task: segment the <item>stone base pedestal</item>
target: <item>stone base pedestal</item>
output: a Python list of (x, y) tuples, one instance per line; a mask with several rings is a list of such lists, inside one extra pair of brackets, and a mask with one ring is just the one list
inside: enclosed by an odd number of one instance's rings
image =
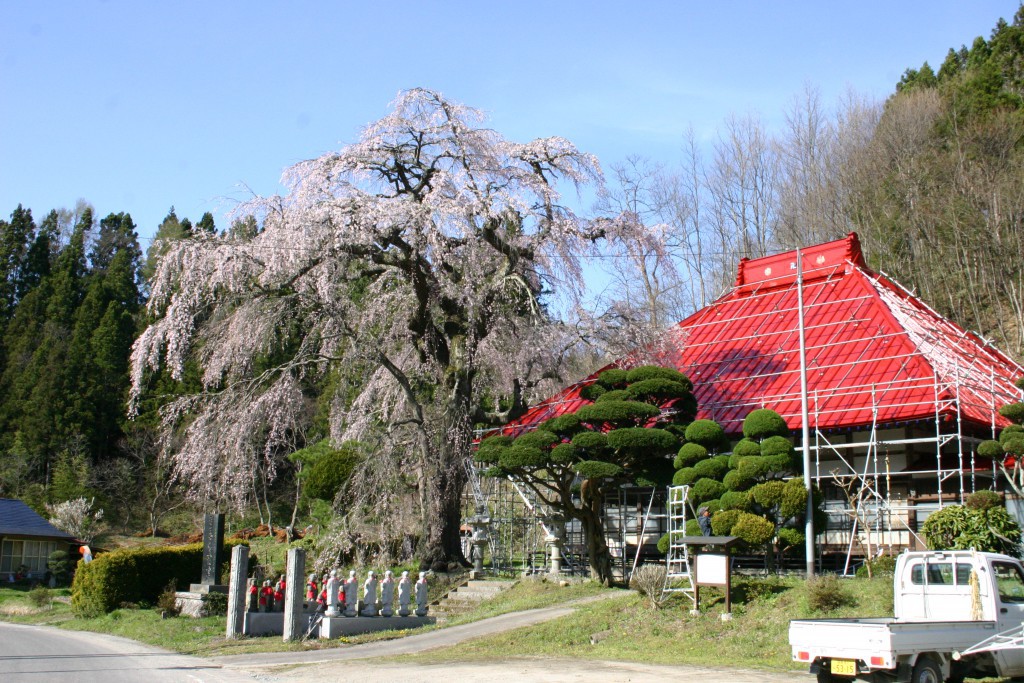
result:
[(192, 583), (189, 588), (189, 592), (201, 594), (218, 593), (227, 594), (229, 588), (227, 585), (215, 584)]
[(434, 617), (401, 617), (397, 616), (387, 617), (359, 617), (355, 618), (337, 617), (324, 617), (320, 623), (320, 638), (335, 638), (379, 631), (411, 629), (435, 623)]
[[(243, 634), (249, 636), (281, 636), (284, 632), (284, 620), (285, 614), (281, 612), (247, 612), (244, 617), (243, 624)], [(315, 615), (311, 612), (299, 614), (298, 625), (303, 634), (308, 630), (310, 621)]]
[(203, 594), (189, 591), (183, 592), (180, 591), (175, 593), (176, 598), (175, 602), (181, 616), (199, 618), (207, 616), (203, 599)]

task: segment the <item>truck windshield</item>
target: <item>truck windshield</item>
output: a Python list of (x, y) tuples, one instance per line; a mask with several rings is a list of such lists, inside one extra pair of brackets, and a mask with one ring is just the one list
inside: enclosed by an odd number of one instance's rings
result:
[(994, 562), (993, 567), (1001, 601), (1005, 603), (1024, 603), (1024, 578), (1016, 565), (1005, 562)]

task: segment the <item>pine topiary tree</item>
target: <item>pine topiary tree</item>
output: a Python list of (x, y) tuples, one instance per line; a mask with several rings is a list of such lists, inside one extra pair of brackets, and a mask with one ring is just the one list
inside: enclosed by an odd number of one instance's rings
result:
[[(695, 416), (695, 403), (690, 392), (692, 385), (685, 376), (672, 369), (653, 366), (641, 366), (628, 371), (613, 369), (601, 372), (593, 386), (601, 387), (600, 391), (581, 391), (595, 399), (572, 414), (546, 421), (533, 430), (512, 439), (506, 436), (495, 436), (482, 440), (475, 456), (476, 461), (490, 466), (484, 473), (493, 476), (511, 476), (531, 488), (542, 501), (565, 516), (581, 521), (586, 541), (592, 577), (606, 583), (611, 581), (611, 557), (606, 543), (602, 520), (604, 492), (610, 487), (632, 482), (664, 486), (672, 478), (672, 457), (678, 458), (681, 429), (667, 429), (689, 424)], [(710, 480), (705, 486), (709, 499), (720, 495), (721, 482)], [(574, 488), (580, 478), (583, 484)]]

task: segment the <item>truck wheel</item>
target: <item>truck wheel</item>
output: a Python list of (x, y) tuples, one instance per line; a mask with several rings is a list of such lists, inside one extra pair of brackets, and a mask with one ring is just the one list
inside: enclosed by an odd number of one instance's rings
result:
[(941, 665), (932, 657), (928, 656), (924, 656), (919, 658), (913, 669), (912, 675), (911, 679), (912, 683), (943, 683), (944, 679), (942, 673)]
[(835, 683), (835, 679), (832, 675), (829, 669), (826, 667), (819, 670), (816, 675), (816, 683)]

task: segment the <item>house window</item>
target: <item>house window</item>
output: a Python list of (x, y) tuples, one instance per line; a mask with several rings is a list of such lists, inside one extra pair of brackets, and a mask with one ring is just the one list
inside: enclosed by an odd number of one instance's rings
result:
[(20, 567), (25, 566), (29, 572), (45, 572), (47, 568), (47, 561), (50, 554), (59, 549), (56, 542), (30, 540), (4, 540), (0, 552), (0, 572), (5, 573), (17, 572)]

